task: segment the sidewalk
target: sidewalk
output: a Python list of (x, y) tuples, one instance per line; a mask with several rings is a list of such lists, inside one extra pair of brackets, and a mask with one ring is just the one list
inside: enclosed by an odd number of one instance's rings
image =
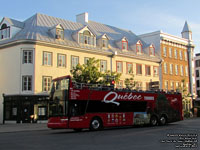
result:
[(29, 131), (45, 130), (49, 130), (49, 128), (47, 128), (47, 124), (45, 123), (33, 123), (35, 124), (29, 123), (24, 123), (22, 124), (0, 124), (0, 133), (5, 133), (14, 132)]

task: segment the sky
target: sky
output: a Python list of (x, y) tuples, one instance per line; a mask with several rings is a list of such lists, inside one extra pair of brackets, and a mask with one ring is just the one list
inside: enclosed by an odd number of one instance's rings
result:
[(187, 21), (192, 31), (193, 40), (195, 45), (195, 53), (200, 53), (200, 16), (199, 18), (200, 10), (200, 1), (198, 0), (135, 0), (69, 0), (12, 0), (10, 1), (0, 0), (1, 7), (0, 12), (0, 21), (3, 17), (7, 17), (21, 21), (25, 20), (37, 13), (45, 14), (51, 16), (60, 18), (76, 22), (76, 15), (85, 12), (89, 12), (89, 20), (113, 26), (124, 29), (130, 30), (137, 35), (143, 34), (156, 31), (161, 30), (166, 33), (181, 37), (181, 34), (185, 21)]

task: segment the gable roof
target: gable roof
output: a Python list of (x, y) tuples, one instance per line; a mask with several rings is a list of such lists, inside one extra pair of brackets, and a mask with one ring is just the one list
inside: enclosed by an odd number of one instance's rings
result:
[[(141, 46), (147, 47), (148, 44), (146, 43), (132, 32), (131, 31), (122, 29), (108, 25), (103, 24), (92, 21), (88, 22), (87, 26), (96, 36), (97, 37), (101, 36), (105, 33), (109, 38), (109, 44), (111, 47), (111, 49), (105, 50), (103, 50), (99, 47), (95, 47), (89, 46), (82, 44), (77, 43), (72, 37), (74, 33), (79, 31), (85, 27), (83, 24), (62, 19), (45, 15), (37, 13), (23, 22), (22, 24), (18, 21), (11, 20), (13, 24), (20, 24), (21, 28), (23, 23), (23, 28), (19, 33), (18, 31), (17, 35), (10, 39), (0, 41), (0, 44), (4, 44), (12, 41), (23, 40), (30, 40), (47, 42), (48, 43), (59, 44), (64, 46), (77, 47), (94, 50), (103, 51), (117, 51), (119, 55), (120, 54), (123, 54), (122, 50), (117, 47), (116, 42), (116, 41), (120, 40), (124, 37), (126, 37), (129, 42), (129, 45), (135, 45), (139, 40), (141, 41), (143, 45)], [(61, 24), (64, 30), (64, 40), (57, 40), (50, 34), (49, 33), (49, 29), (59, 24)], [(125, 54), (129, 55), (131, 54), (137, 56), (135, 57), (140, 57), (142, 56), (138, 56), (131, 50)], [(141, 57), (149, 58), (149, 54), (145, 54)]]
[(3, 21), (6, 21), (10, 24), (8, 25), (14, 26), (19, 28), (23, 28), (24, 27), (24, 23), (10, 18), (4, 17), (0, 23), (1, 25)]

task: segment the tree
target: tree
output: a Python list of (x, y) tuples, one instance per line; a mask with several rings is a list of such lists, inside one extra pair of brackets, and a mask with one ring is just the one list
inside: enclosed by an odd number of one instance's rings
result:
[(126, 88), (129, 88), (127, 89), (132, 90), (136, 87), (137, 83), (138, 82), (134, 81), (134, 76), (132, 73), (130, 78), (126, 78), (125, 81)]
[(81, 83), (86, 83), (95, 84), (99, 82), (100, 77), (102, 77), (102, 73), (99, 70), (99, 60), (97, 60), (94, 58), (89, 58), (89, 60), (87, 60), (87, 63), (82, 65), (79, 64), (73, 69), (71, 71), (73, 78), (74, 81)]
[(110, 84), (114, 79), (115, 83), (119, 81), (121, 76), (121, 73), (114, 72), (108, 71), (106, 71), (106, 72), (102, 74), (102, 78), (100, 82), (105, 85), (110, 85)]

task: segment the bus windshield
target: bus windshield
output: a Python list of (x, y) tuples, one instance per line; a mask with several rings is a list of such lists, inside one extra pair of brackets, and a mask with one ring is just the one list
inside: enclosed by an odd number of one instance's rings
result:
[(68, 99), (69, 91), (68, 93), (69, 87), (69, 79), (65, 78), (64, 79), (54, 80), (52, 81), (51, 86), (50, 95), (49, 112), (49, 116), (67, 116), (68, 110)]

